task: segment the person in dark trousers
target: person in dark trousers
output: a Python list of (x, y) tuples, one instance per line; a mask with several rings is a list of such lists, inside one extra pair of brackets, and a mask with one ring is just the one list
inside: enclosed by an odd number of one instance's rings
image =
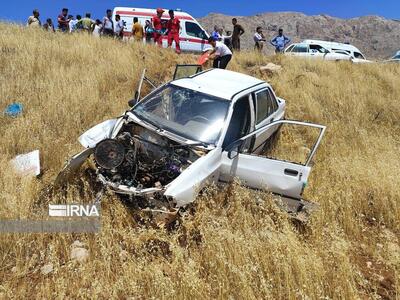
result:
[(121, 21), (121, 17), (118, 13), (115, 17), (115, 24), (114, 29), (115, 37), (116, 37), (121, 40), (123, 39), (124, 29), (124, 23), (122, 19)]
[(233, 17), (232, 22), (233, 26), (232, 41), (232, 45), (234, 50), (240, 51), (240, 38), (244, 33), (245, 32), (243, 28), (240, 24), (237, 23), (237, 19)]
[(227, 36), (226, 36), (224, 40), (224, 44), (232, 51), (233, 50), (232, 43), (232, 32), (230, 31), (226, 31)]
[(44, 30), (51, 32), (55, 32), (55, 30), (52, 19), (50, 18), (49, 17), (46, 21), (46, 22), (43, 26)]
[(103, 36), (113, 37), (114, 35), (114, 23), (112, 20), (112, 12), (109, 8), (106, 12), (106, 16), (103, 18), (103, 22), (102, 31)]
[(69, 24), (70, 20), (68, 17), (68, 8), (63, 8), (61, 13), (58, 17), (57, 19), (58, 23), (58, 27), (60, 31), (66, 33), (64, 32), (69, 32)]
[(152, 24), (151, 20), (146, 20), (145, 23), (145, 27), (144, 27), (146, 39), (146, 43), (151, 43), (153, 39), (154, 29), (152, 25)]
[(168, 36), (168, 47), (172, 47), (173, 40), (174, 42), (175, 40), (175, 45), (176, 53), (180, 54), (181, 52), (179, 36), (180, 27), (180, 23), (179, 19), (174, 16), (174, 11), (169, 9), (169, 13), (170, 19), (167, 24)]
[(283, 53), (283, 52), (285, 49), (286, 45), (288, 45), (289, 44), (291, 40), (283, 34), (283, 29), (279, 29), (278, 34), (278, 36), (274, 37), (270, 42), (275, 48), (275, 52), (276, 54)]
[(230, 61), (232, 57), (232, 53), (230, 49), (223, 43), (219, 41), (217, 41), (214, 37), (210, 37), (208, 40), (209, 44), (214, 48), (210, 53), (209, 59), (213, 59), (213, 68), (215, 68), (226, 69), (226, 68)]

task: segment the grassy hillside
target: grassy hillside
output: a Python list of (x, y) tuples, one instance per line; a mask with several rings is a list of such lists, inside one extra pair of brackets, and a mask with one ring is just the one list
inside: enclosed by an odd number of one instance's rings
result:
[[(287, 117), (328, 125), (328, 131), (318, 152), (305, 197), (318, 203), (320, 208), (305, 228), (298, 228), (272, 203), (268, 194), (251, 192), (236, 183), (221, 192), (215, 192), (198, 199), (195, 213), (186, 217), (178, 228), (167, 231), (137, 224), (132, 216), (133, 212), (126, 207), (114, 196), (108, 195), (102, 204), (102, 230), (100, 234), (0, 234), (0, 298), (105, 298), (136, 299), (154, 298), (309, 299), (395, 299), (400, 297), (400, 159), (400, 67), (385, 65), (357, 65), (297, 60), (280, 57), (259, 56), (251, 52), (235, 55), (229, 68), (270, 81), (279, 96), (287, 100)], [(57, 35), (0, 24), (0, 111), (13, 101), (24, 103), (24, 116), (13, 119), (0, 115), (0, 163), (0, 219), (37, 219), (46, 214), (48, 202), (59, 203), (62, 196), (40, 197), (41, 191), (51, 184), (66, 159), (82, 149), (76, 138), (91, 126), (118, 115), (126, 109), (142, 69), (147, 68), (149, 77), (163, 83), (171, 78), (176, 63), (195, 63), (196, 57), (192, 55), (178, 56), (171, 51), (138, 45), (130, 45), (108, 40), (99, 40), (86, 36), (69, 36)], [(43, 176), (38, 179), (21, 178), (12, 171), (8, 161), (15, 156), (36, 149), (41, 151)], [(85, 243), (90, 253), (89, 261), (83, 264), (71, 262), (70, 248), (75, 239)], [(82, 180), (86, 192), (69, 191), (68, 201), (92, 202), (89, 185)], [(260, 72), (258, 67), (272, 61), (283, 66), (282, 73), (270, 75)], [(41, 275), (40, 268), (47, 263), (53, 263), (54, 271), (47, 275)]]

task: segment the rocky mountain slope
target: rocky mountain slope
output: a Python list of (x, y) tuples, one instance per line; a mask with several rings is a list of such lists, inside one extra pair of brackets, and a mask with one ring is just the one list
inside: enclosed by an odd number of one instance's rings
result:
[[(237, 17), (241, 25), (245, 28), (246, 32), (242, 39), (243, 48), (250, 49), (253, 47), (254, 43), (252, 39), (256, 26), (262, 26), (265, 35), (270, 38), (277, 34), (278, 28), (283, 28), (286, 34), (291, 37), (294, 42), (297, 42), (307, 38), (321, 39), (331, 41), (348, 42), (358, 47), (368, 58), (387, 58), (392, 56), (396, 51), (400, 49), (400, 21), (386, 19), (378, 16), (368, 16), (350, 19), (342, 19), (324, 15), (308, 16), (301, 13), (289, 12), (283, 12), (279, 13), (266, 13), (248, 17)], [(207, 31), (211, 32), (215, 25), (222, 26), (227, 30), (232, 30), (231, 20), (232, 16), (212, 13), (200, 19), (199, 22), (204, 26)], [(267, 52), (273, 52), (272, 46), (267, 48)]]

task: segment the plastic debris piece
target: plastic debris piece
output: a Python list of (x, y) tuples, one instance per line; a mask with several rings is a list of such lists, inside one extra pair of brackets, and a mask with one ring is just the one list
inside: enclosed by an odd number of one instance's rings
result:
[(209, 52), (206, 52), (200, 56), (198, 60), (198, 64), (201, 65), (203, 65), (208, 61), (210, 54)]
[(12, 117), (16, 117), (23, 113), (23, 105), (19, 103), (13, 103), (6, 107), (6, 108), (4, 112), (5, 115)]
[(35, 151), (25, 154), (23, 154), (19, 155), (12, 160), (12, 164), (13, 164), (16, 171), (22, 175), (25, 176), (33, 175), (36, 176), (40, 175), (40, 161), (39, 150), (35, 150)]

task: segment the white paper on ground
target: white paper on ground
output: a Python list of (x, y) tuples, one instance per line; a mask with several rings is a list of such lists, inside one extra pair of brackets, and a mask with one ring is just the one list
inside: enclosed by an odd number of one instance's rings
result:
[(15, 170), (19, 173), (24, 176), (32, 175), (36, 176), (40, 175), (40, 162), (39, 149), (34, 151), (26, 154), (22, 154), (17, 156), (12, 160), (12, 164), (14, 165)]

